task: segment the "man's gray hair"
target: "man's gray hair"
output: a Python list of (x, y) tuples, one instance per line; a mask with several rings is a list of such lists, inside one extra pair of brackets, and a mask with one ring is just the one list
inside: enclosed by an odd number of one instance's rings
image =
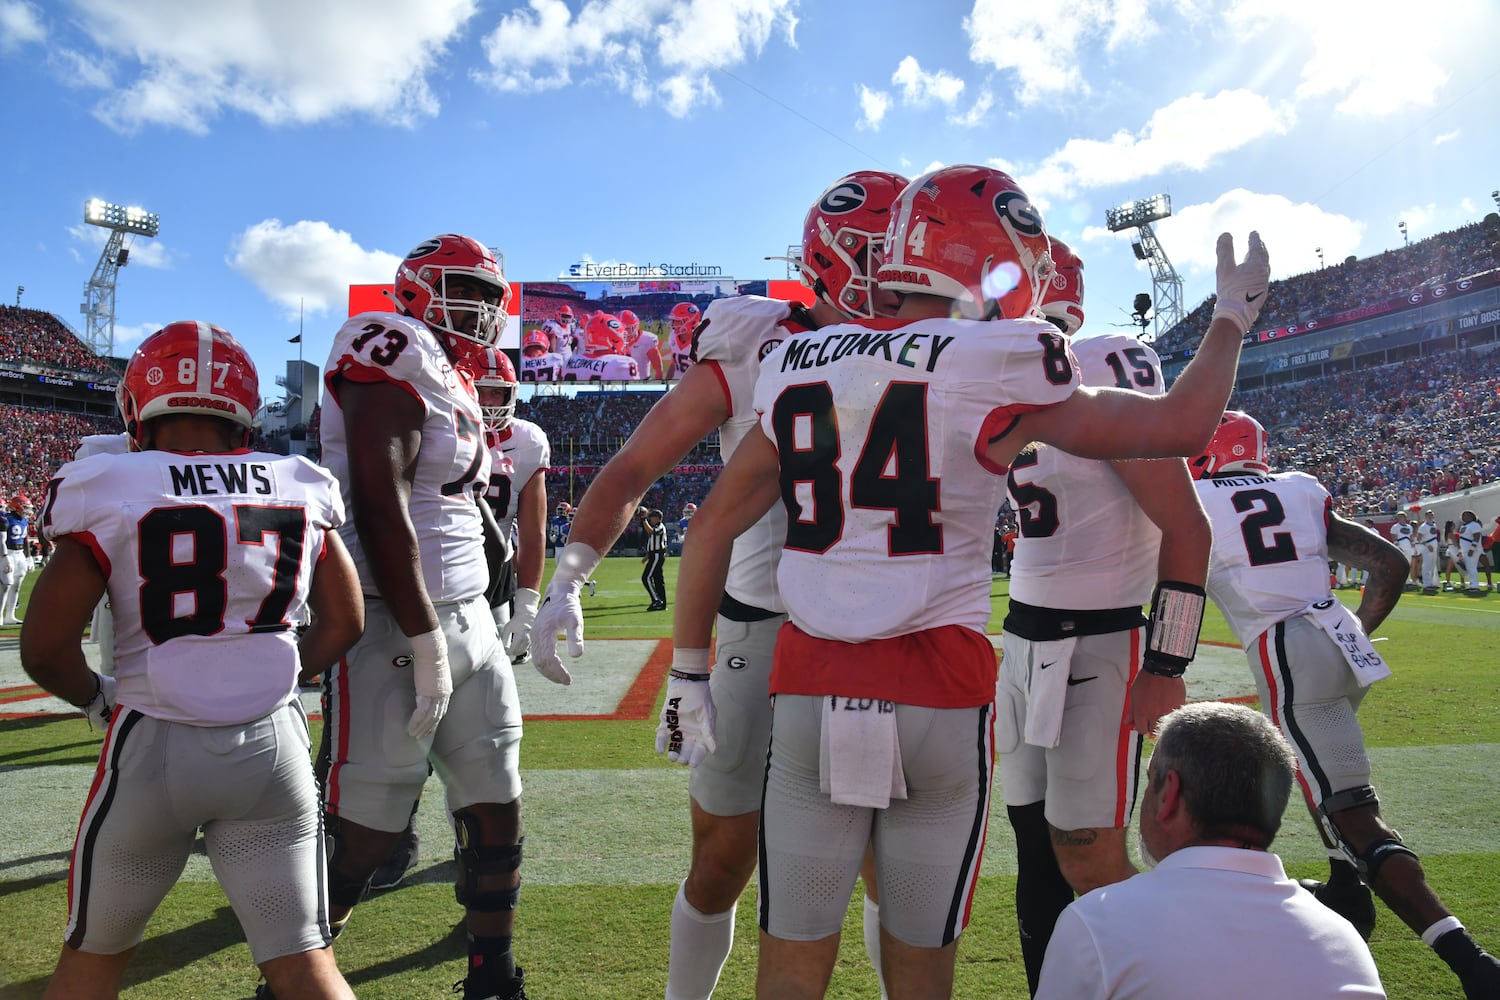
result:
[(1185, 705), (1162, 719), (1150, 769), (1160, 782), (1168, 770), (1178, 772), (1182, 797), (1202, 837), (1241, 840), (1263, 849), (1269, 846), (1280, 826), (1294, 780), (1297, 759), (1279, 731), (1260, 713), (1243, 706), (1218, 702), (1204, 702)]

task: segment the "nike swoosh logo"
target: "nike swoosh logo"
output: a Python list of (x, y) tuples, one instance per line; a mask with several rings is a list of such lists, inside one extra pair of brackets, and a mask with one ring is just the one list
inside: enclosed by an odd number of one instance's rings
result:
[(1040, 664), (1040, 669), (1043, 670), (1047, 669), (1055, 664), (1056, 661), (1049, 662)]
[(1252, 303), (1266, 293), (1263, 292), (1252, 295), (1247, 295), (1246, 299), (1247, 303)]
[(1082, 684), (1095, 679), (1097, 675), (1093, 676), (1083, 677), (1079, 678), (1069, 677), (1067, 681), (1068, 686), (1074, 686)]

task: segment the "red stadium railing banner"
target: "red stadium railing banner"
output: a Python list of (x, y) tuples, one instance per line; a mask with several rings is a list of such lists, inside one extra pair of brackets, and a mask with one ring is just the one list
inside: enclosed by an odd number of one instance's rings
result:
[[(512, 355), (522, 382), (667, 382), (679, 378), (691, 363), (692, 332), (710, 302), (718, 298), (750, 293), (810, 305), (814, 292), (797, 279), (738, 281), (732, 277), (682, 278), (652, 278), (637, 280), (586, 281), (567, 279), (512, 282), (513, 295), (507, 309), (510, 318), (498, 345)], [(349, 285), (348, 315), (392, 309), (391, 285)]]
[[(1453, 282), (1437, 284), (1418, 289), (1408, 294), (1394, 297), (1381, 302), (1345, 310), (1301, 324), (1296, 324), (1250, 333), (1243, 338), (1242, 345), (1247, 346), (1329, 329), (1379, 316), (1410, 310), (1448, 298), (1467, 294), (1500, 285), (1500, 271), (1492, 271)], [(1163, 363), (1192, 357), (1195, 352), (1194, 347), (1164, 354), (1159, 357)]]

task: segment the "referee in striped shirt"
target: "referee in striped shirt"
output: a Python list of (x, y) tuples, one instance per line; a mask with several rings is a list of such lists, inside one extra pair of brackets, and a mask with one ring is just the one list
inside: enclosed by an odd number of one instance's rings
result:
[(663, 512), (659, 509), (652, 509), (647, 516), (645, 527), (645, 545), (642, 560), (645, 565), (640, 579), (651, 601), (647, 611), (658, 611), (667, 609), (664, 573), (664, 568), (668, 545), (666, 529), (663, 523)]

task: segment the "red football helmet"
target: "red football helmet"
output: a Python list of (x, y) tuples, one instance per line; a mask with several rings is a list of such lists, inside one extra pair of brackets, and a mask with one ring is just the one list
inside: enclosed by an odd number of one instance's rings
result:
[(682, 519), (691, 519), (696, 513), (698, 509), (696, 503), (688, 502), (682, 507)]
[(1049, 242), (1040, 213), (1015, 181), (1000, 170), (970, 165), (946, 167), (913, 180), (902, 192), (893, 208), (884, 244), (884, 262), (876, 274), (880, 288), (905, 293), (923, 293), (951, 298), (964, 306), (962, 315), (981, 319), (1023, 317), (1033, 309), (1052, 270)]
[(512, 292), (500, 265), (490, 250), (468, 237), (448, 233), (425, 241), (408, 253), (396, 272), (393, 297), (400, 311), (423, 322), (438, 335), (451, 359), (457, 364), (486, 347), (497, 343), (508, 318), (506, 307)]
[(526, 333), (522, 341), (521, 350), (522, 356), (537, 357), (550, 352), (550, 338), (539, 328), (534, 328)]
[(249, 355), (229, 332), (200, 321), (176, 321), (148, 336), (131, 356), (117, 390), (117, 404), (127, 432), (138, 450), (147, 448), (147, 425), (153, 418), (176, 413), (206, 414), (231, 421), (243, 428), (243, 444), (248, 444), (260, 402), (257, 371)]
[(1050, 250), (1055, 270), (1043, 290), (1039, 311), (1069, 336), (1074, 335), (1084, 322), (1084, 278), (1082, 260), (1062, 241), (1053, 237), (1050, 241)]
[(691, 302), (684, 301), (676, 304), (668, 314), (673, 339), (682, 351), (687, 350), (691, 344), (693, 332), (699, 323), (701, 315), (700, 308)]
[(876, 272), (893, 203), (908, 182), (904, 176), (882, 171), (858, 171), (839, 179), (823, 193), (805, 217), (801, 258), (797, 263), (805, 282), (819, 298), (848, 316), (871, 318), (876, 314), (874, 300)]
[(596, 358), (608, 355), (617, 355), (624, 354), (626, 349), (623, 327), (619, 319), (612, 315), (597, 311), (591, 319), (585, 332), (583, 353), (585, 357)]
[(564, 325), (571, 325), (575, 318), (573, 311), (569, 305), (564, 304), (558, 310), (556, 316), (556, 321)]
[(514, 414), (517, 400), (518, 380), (513, 366), (508, 356), (499, 348), (489, 347), (476, 357), (475, 386), (485, 423), (490, 429), (498, 431), (508, 427)]
[(560, 501), (556, 506), (555, 512), (557, 516), (569, 516), (573, 509), (571, 504), (566, 501)]
[(1242, 411), (1226, 411), (1204, 453), (1188, 462), (1195, 479), (1207, 478), (1219, 474), (1234, 473), (1265, 474), (1269, 472), (1269, 456), (1268, 437), (1263, 425)]
[(622, 326), (627, 346), (632, 346), (640, 336), (639, 319), (633, 311), (626, 309), (619, 314), (619, 319)]

